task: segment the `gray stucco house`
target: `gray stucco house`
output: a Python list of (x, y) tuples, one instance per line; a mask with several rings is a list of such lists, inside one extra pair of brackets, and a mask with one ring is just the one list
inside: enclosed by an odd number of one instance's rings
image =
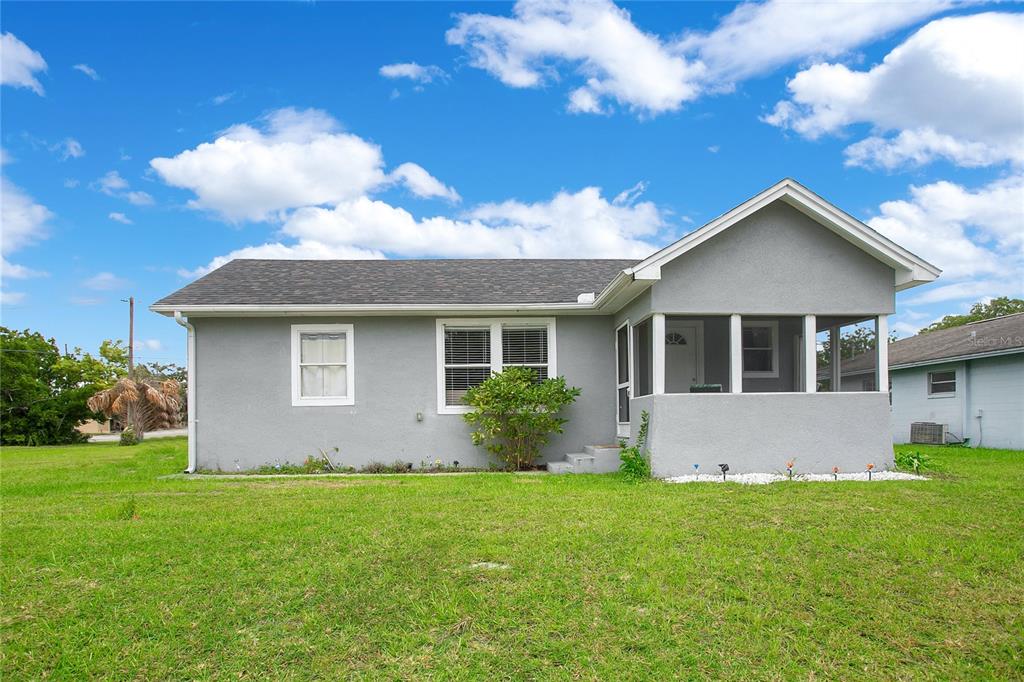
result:
[[(669, 476), (729, 463), (732, 472), (781, 470), (789, 458), (803, 471), (861, 470), (868, 461), (881, 468), (892, 464), (888, 395), (884, 390), (823, 393), (816, 391), (816, 337), (850, 323), (870, 321), (884, 339), (896, 291), (935, 280), (940, 271), (793, 181), (787, 178), (644, 260), (552, 260), (233, 261), (150, 306), (188, 328), (189, 414), (189, 469), (245, 469), (277, 461), (299, 462), (322, 448), (353, 467), (374, 460), (435, 461), (485, 467), (487, 454), (471, 445), (460, 399), (467, 389), (507, 365), (528, 365), (549, 376), (562, 375), (583, 394), (567, 412), (569, 423), (543, 454), (547, 463), (636, 433), (642, 411), (651, 415), (649, 444), (655, 476)], [(876, 386), (887, 386), (885, 344), (880, 344)], [(583, 470), (595, 463), (581, 456), (569, 461)]]
[[(929, 332), (893, 342), (888, 347), (893, 436), (895, 443), (933, 440), (933, 434), (949, 443), (965, 442), (971, 446), (1016, 449), (1024, 449), (1024, 312), (977, 322), (954, 328)], [(841, 363), (842, 385), (853, 386), (874, 380), (874, 358), (858, 356)], [(918, 428), (916, 436), (912, 438), (912, 424), (935, 424), (940, 429)]]

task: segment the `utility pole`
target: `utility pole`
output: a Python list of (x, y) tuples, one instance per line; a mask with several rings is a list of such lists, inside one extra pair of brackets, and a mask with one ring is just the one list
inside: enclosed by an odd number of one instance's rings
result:
[(128, 373), (129, 377), (134, 377), (134, 297), (132, 296), (128, 298), (129, 308), (129, 331), (128, 364)]

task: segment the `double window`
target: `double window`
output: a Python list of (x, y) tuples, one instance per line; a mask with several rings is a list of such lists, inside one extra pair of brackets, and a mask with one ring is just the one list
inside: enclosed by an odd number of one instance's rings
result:
[(326, 324), (322, 325), (292, 325), (292, 406), (354, 405), (353, 345), (353, 327), (349, 324)]
[(554, 319), (512, 319), (502, 320), (467, 319), (461, 320), (437, 320), (438, 369), (438, 413), (456, 413), (468, 411), (463, 399), (469, 389), (479, 385), (493, 373), (511, 366), (523, 366), (533, 369), (539, 381), (555, 375)]
[(774, 320), (760, 321), (752, 321), (744, 320), (742, 324), (742, 350), (743, 378), (775, 378), (779, 376), (778, 343), (778, 322)]
[(949, 370), (945, 371), (936, 371), (928, 373), (928, 395), (933, 396), (950, 396), (955, 394), (956, 390), (956, 374), (955, 370)]

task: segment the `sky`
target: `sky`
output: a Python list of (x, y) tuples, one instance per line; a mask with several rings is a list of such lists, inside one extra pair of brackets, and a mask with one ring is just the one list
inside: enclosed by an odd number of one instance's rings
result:
[(644, 257), (785, 177), (791, 177), (945, 271), (937, 282), (900, 293), (890, 327), (902, 337), (980, 300), (1024, 292), (1024, 5), (929, 1), (901, 3), (567, 3), (545, 0), (512, 4), (186, 3), (2, 3), (0, 142), (2, 153), (2, 269), (0, 313), (4, 327), (36, 329), (64, 344), (94, 351), (105, 338), (127, 338), (127, 297), (136, 298), (136, 350), (139, 361), (185, 362), (185, 330), (146, 306), (232, 258)]

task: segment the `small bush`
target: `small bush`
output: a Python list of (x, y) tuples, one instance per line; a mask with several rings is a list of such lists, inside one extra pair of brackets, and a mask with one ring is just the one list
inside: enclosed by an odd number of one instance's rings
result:
[(119, 445), (124, 446), (131, 446), (136, 445), (140, 442), (136, 435), (134, 430), (130, 428), (126, 428), (120, 433)]
[(557, 416), (561, 409), (573, 403), (580, 394), (580, 389), (568, 387), (563, 377), (553, 377), (539, 382), (535, 369), (514, 366), (494, 375), (465, 394), (465, 402), (475, 410), (464, 415), (465, 421), (474, 427), (472, 438), (474, 445), (482, 445), (510, 469), (519, 470), (529, 468), (539, 456), (541, 448), (548, 443), (551, 435), (562, 432), (567, 419)]
[(641, 415), (641, 423), (634, 446), (629, 446), (623, 441), (620, 453), (621, 464), (619, 470), (629, 482), (635, 483), (650, 479), (651, 475), (651, 468), (649, 454), (647, 450), (647, 440), (649, 424), (649, 414), (646, 410)]
[(932, 470), (936, 468), (934, 460), (926, 453), (921, 451), (905, 450), (897, 450), (895, 453), (895, 464), (898, 469), (917, 472), (925, 470)]
[(410, 463), (403, 462), (399, 460), (396, 460), (390, 464), (386, 464), (381, 462), (372, 461), (365, 465), (360, 469), (360, 473), (375, 474), (382, 474), (405, 473), (411, 471), (411, 467)]

